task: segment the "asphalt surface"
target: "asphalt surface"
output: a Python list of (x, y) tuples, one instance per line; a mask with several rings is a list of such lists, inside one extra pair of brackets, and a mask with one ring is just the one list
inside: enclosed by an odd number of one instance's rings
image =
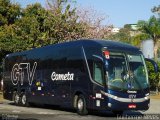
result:
[(25, 107), (15, 106), (12, 102), (8, 101), (4, 101), (4, 102), (0, 104), (0, 119), (3, 120), (120, 120), (125, 119), (129, 120), (133, 119), (137, 120), (138, 119), (142, 120), (143, 119), (147, 120), (148, 119), (156, 120), (160, 119), (160, 100), (156, 99), (151, 99), (151, 103), (150, 108), (149, 110), (144, 112), (140, 111), (126, 111), (122, 116), (118, 115), (115, 115), (111, 112), (103, 112), (105, 111), (97, 112), (90, 112), (89, 115), (83, 116), (78, 115), (75, 111), (65, 108), (61, 108), (54, 106), (43, 106), (37, 105), (39, 106)]

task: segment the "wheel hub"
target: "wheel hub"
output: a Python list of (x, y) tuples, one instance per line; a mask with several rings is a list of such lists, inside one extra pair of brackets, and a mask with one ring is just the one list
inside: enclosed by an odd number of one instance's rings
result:
[(80, 99), (78, 101), (78, 109), (81, 110), (83, 109), (84, 103), (83, 105), (83, 101), (84, 100)]
[(15, 103), (18, 104), (19, 100), (19, 95), (17, 93), (15, 96)]
[(25, 105), (26, 103), (26, 96), (24, 94), (22, 97), (22, 104)]

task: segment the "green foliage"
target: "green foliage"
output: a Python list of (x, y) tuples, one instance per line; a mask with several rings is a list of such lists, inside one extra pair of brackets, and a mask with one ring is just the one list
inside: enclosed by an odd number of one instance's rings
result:
[[(16, 40), (16, 35), (14, 31), (14, 27), (15, 27), (14, 23), (20, 18), (21, 13), (21, 9), (19, 5), (17, 4), (13, 4), (9, 1), (11, 0), (0, 0), (0, 50), (4, 52), (6, 51), (6, 53), (13, 51), (15, 51), (15, 47), (19, 46), (18, 45), (13, 43), (19, 42), (17, 41)], [(2, 60), (1, 58), (0, 62)], [(3, 54), (2, 52), (1, 54)]]
[(150, 10), (154, 13), (156, 14), (154, 15), (158, 15), (160, 21), (160, 5), (156, 6), (155, 6)]
[(130, 32), (131, 29), (129, 25), (125, 25), (123, 29), (122, 27), (119, 32), (115, 34), (112, 35), (112, 34), (108, 37), (106, 38), (108, 39), (115, 40), (127, 43), (131, 43), (131, 39)]
[(2, 26), (6, 24), (9, 25), (9, 24), (13, 24), (19, 17), (20, 13), (20, 9), (21, 9), (19, 5), (17, 4), (13, 4), (9, 1), (11, 0), (0, 0), (0, 26)]
[(142, 34), (138, 34), (134, 36), (132, 36), (131, 44), (135, 46), (139, 46), (140, 47), (142, 40), (146, 40), (150, 37), (149, 36), (148, 34), (140, 33)]
[(42, 32), (43, 34), (44, 30), (43, 26), (45, 18), (46, 12), (45, 10), (40, 4), (36, 3), (37, 4), (29, 5), (24, 9), (23, 8), (22, 15), (21, 19), (17, 20), (15, 23), (15, 32), (18, 38), (22, 40), (20, 41), (24, 41), (23, 44), (26, 43), (26, 49), (32, 49), (30, 48), (40, 47), (41, 45), (39, 41), (41, 40)]
[(157, 62), (158, 54), (157, 55), (158, 51), (158, 45), (160, 38), (160, 19), (158, 19), (154, 16), (153, 16), (147, 21), (139, 21), (138, 24), (139, 30), (143, 33), (149, 36), (149, 38), (151, 38), (154, 42), (154, 57)]
[[(151, 88), (155, 88), (160, 86), (158, 85), (160, 80), (160, 71), (157, 72), (159, 73), (155, 73), (154, 69), (154, 65), (153, 67), (152, 63), (148, 62), (147, 60), (146, 63), (148, 71), (150, 84)], [(160, 62), (158, 62), (158, 66), (160, 69)]]
[(147, 21), (139, 21), (138, 24), (139, 30), (143, 31), (142, 32), (147, 34), (150, 35), (150, 39), (151, 37), (154, 41), (155, 43), (160, 37), (160, 21), (154, 16), (150, 17), (151, 18)]
[(82, 37), (85, 33), (82, 24), (77, 21), (78, 20), (78, 16), (76, 13), (76, 8), (72, 7), (71, 6), (72, 3), (75, 3), (75, 1), (63, 0), (50, 0), (50, 2), (48, 2), (48, 8), (46, 8), (42, 7), (39, 3), (34, 3), (36, 4), (29, 5), (28, 4), (26, 8), (21, 8), (18, 4), (14, 4), (9, 0), (0, 0), (0, 61), (1, 63), (3, 58), (4, 58), (6, 54), (14, 52), (27, 50), (32, 48), (39, 47), (50, 44), (57, 43), (68, 40), (77, 39)]
[(69, 0), (57, 0), (57, 3), (55, 4), (51, 4), (51, 2), (47, 3), (49, 4), (48, 16), (45, 21), (44, 26), (46, 29), (45, 33), (44, 34), (45, 38), (47, 38), (46, 40), (46, 44), (51, 44), (60, 42), (68, 40), (77, 39), (82, 37), (85, 32), (84, 31), (82, 24), (77, 22), (78, 18), (78, 15), (76, 15), (76, 8), (71, 8), (71, 6), (68, 1)]
[[(26, 8), (20, 8), (20, 6), (16, 4), (11, 3), (10, 0), (0, 0), (0, 46), (1, 50), (12, 52), (21, 51), (31, 49), (36, 47), (40, 47), (46, 45), (60, 42), (68, 40), (76, 39), (80, 38), (84, 36), (85, 32), (81, 23), (77, 22), (78, 16), (77, 14), (76, 16), (76, 8), (71, 8), (71, 5), (72, 1), (65, 0), (50, 0), (48, 3), (49, 8), (48, 6), (47, 10), (38, 3), (34, 3), (36, 4), (29, 5), (28, 4)], [(72, 2), (75, 3), (75, 1)]]

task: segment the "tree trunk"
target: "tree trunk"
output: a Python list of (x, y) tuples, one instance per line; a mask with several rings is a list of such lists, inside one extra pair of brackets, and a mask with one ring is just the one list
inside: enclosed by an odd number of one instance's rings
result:
[(156, 88), (156, 94), (159, 95), (159, 90), (157, 85)]
[(154, 47), (154, 58), (157, 63), (158, 60), (158, 42), (155, 42)]

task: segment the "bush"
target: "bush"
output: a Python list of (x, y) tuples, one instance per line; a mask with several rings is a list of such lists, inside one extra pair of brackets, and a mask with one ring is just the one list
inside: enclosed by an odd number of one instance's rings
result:
[[(160, 75), (160, 70), (158, 70), (157, 74), (154, 69), (154, 67), (150, 62), (146, 61), (147, 69), (148, 69), (148, 73), (149, 77), (148, 75), (149, 79), (150, 85), (151, 90), (154, 90), (155, 92), (156, 88), (160, 87), (159, 85)], [(160, 62), (158, 62), (158, 66), (160, 69)]]

